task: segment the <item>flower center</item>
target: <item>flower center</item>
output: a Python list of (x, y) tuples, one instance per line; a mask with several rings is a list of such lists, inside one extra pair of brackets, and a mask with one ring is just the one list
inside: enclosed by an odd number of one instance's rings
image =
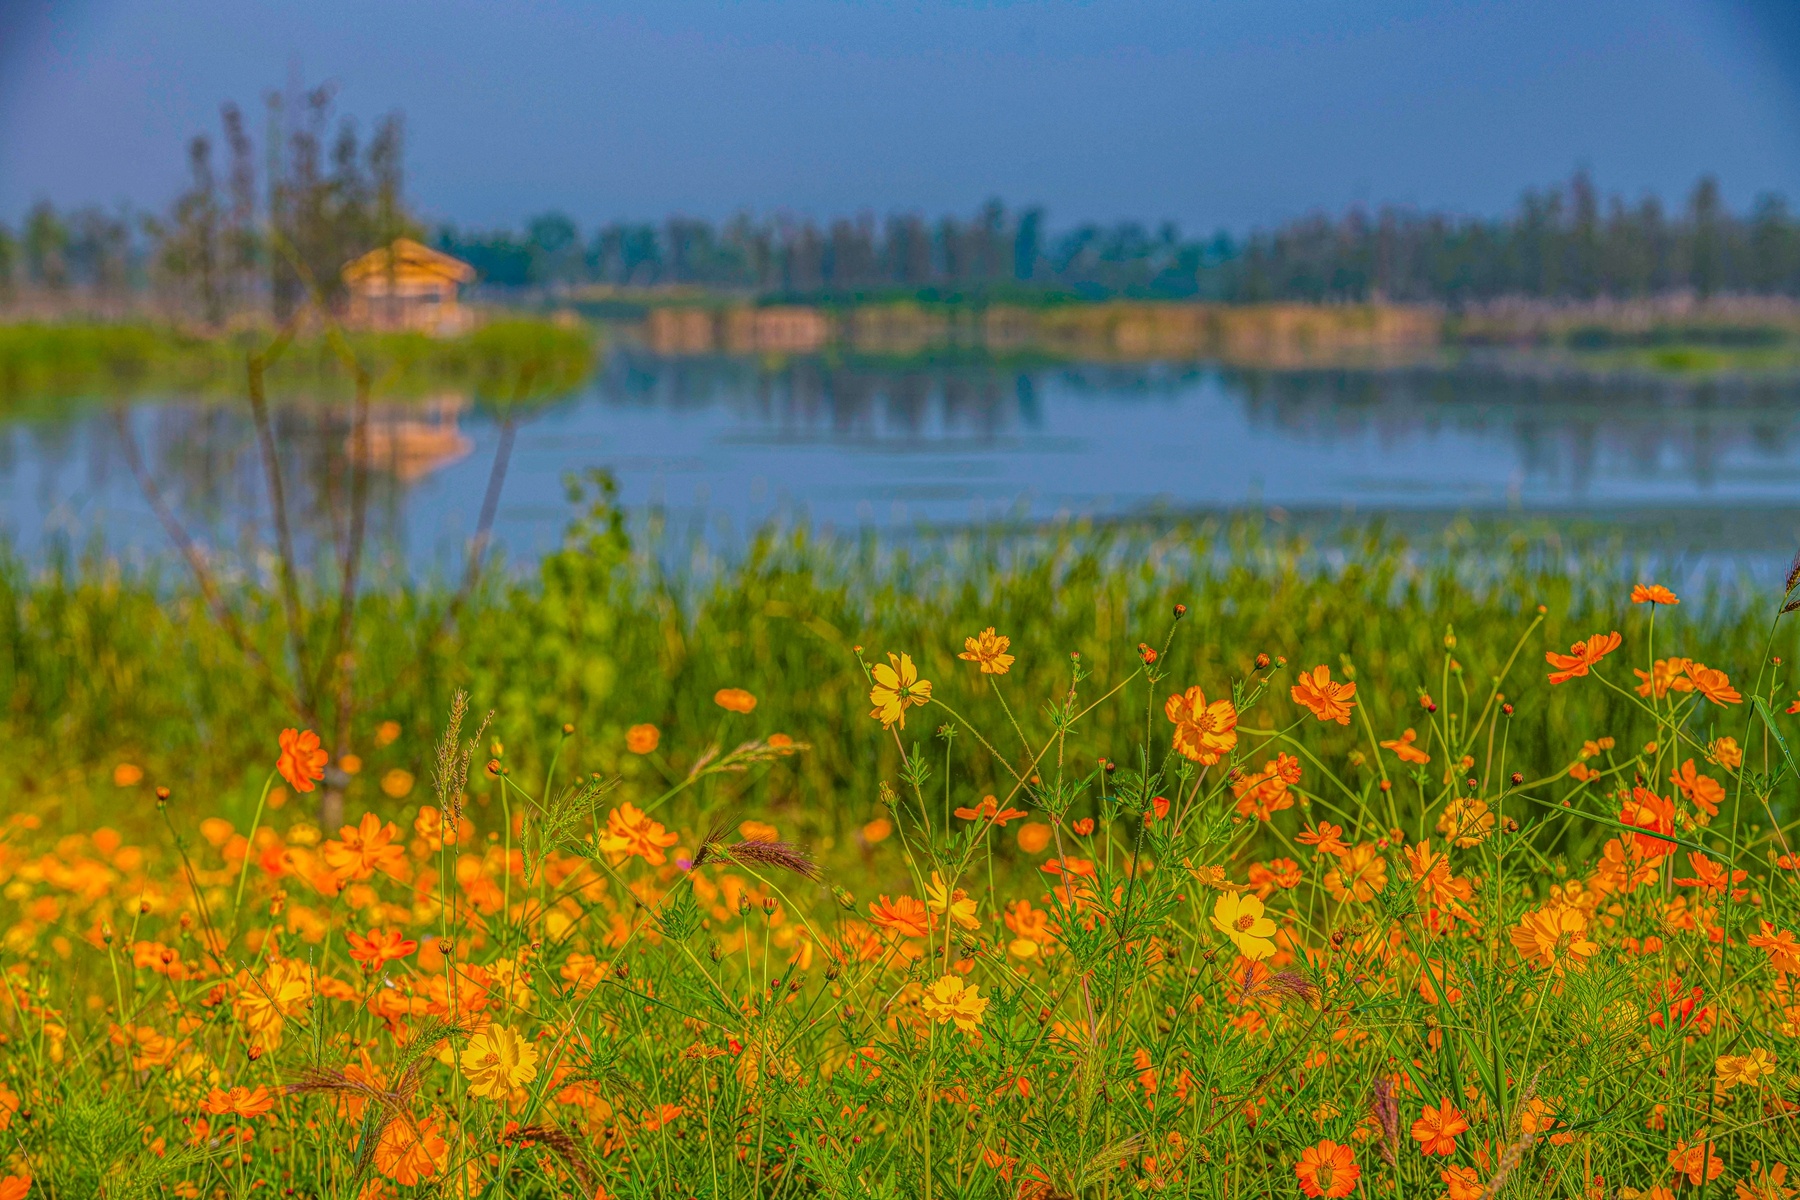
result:
[(1322, 1191), (1329, 1191), (1332, 1185), (1335, 1173), (1334, 1165), (1328, 1161), (1319, 1165), (1315, 1173), (1315, 1181)]
[(1240, 931), (1246, 932), (1255, 924), (1255, 918), (1247, 914), (1240, 916), (1235, 923), (1235, 928)]
[(1203, 709), (1194, 714), (1192, 722), (1198, 734), (1203, 735), (1214, 731), (1215, 723), (1211, 713)]

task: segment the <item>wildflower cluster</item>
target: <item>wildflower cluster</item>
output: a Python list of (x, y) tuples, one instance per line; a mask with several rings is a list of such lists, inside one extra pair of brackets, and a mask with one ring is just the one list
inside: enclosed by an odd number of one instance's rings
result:
[[(1391, 693), (1344, 658), (1296, 669), (1264, 652), (1227, 675), (1184, 666), (1181, 612), (1123, 679), (1094, 680), (1075, 653), (1050, 697), (1011, 695), (1012, 643), (991, 626), (952, 645), (856, 657), (869, 705), (848, 712), (892, 748), (878, 816), (817, 858), (781, 834), (803, 811), (743, 813), (752, 786), (810, 748), (758, 726), (757, 696), (728, 686), (714, 697), (732, 749), (638, 720), (622, 741), (649, 769), (622, 779), (547, 771), (525, 781), (459, 696), (431, 763), (435, 802), (322, 827), (268, 806), (276, 788), (311, 793), (331, 767), (316, 735), (292, 728), (271, 739), (267, 782), (242, 826), (169, 799), (160, 838), (138, 846), (110, 828), (52, 837), (41, 814), (14, 815), (0, 844), (0, 889), (10, 918), (0, 945), (0, 1200), (31, 1195), (601, 1197), (945, 1196), (1036, 1200), (1095, 1195), (1674, 1196), (1676, 1188), (1733, 1187), (1743, 1200), (1792, 1200), (1800, 1102), (1795, 779), (1776, 659), (1740, 688), (1721, 669), (1654, 653), (1655, 621), (1645, 614), (1639, 683), (1616, 678), (1627, 639), (1609, 630), (1529, 664), (1542, 615), (1477, 679), (1448, 632), (1435, 674)], [(1556, 765), (1511, 762), (1508, 729), (1569, 687), (1608, 688), (1619, 718)], [(1142, 733), (1123, 745), (1094, 744), (1086, 718), (1102, 706), (1124, 706)], [(1666, 588), (1644, 586), (1632, 598), (1654, 608), (1678, 603)]]

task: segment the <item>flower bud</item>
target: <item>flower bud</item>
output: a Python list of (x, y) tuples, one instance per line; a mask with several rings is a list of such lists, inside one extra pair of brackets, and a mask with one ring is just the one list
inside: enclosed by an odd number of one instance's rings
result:
[(1524, 781), (1524, 775), (1520, 772), (1513, 772), (1510, 777), (1511, 784), (1516, 787), (1522, 785)]
[(1187, 609), (1185, 604), (1178, 603), (1174, 606), (1173, 613), (1174, 617), (1178, 620), (1185, 616)]
[(1266, 653), (1258, 653), (1255, 659), (1255, 666), (1257, 670), (1264, 670), (1269, 668), (1272, 662), (1271, 657)]

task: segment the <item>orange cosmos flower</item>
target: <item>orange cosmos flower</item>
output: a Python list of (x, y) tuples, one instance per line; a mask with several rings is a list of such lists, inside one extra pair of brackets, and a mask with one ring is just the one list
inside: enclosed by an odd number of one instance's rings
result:
[(1340, 840), (1343, 833), (1343, 828), (1321, 820), (1317, 825), (1304, 830), (1295, 838), (1299, 843), (1316, 847), (1317, 853), (1335, 856), (1342, 856), (1348, 852), (1348, 846)]
[(1340, 902), (1351, 901), (1365, 904), (1377, 893), (1384, 891), (1387, 883), (1387, 862), (1380, 856), (1374, 843), (1363, 843), (1349, 849), (1323, 877), (1324, 887)]
[(352, 932), (347, 934), (352, 959), (364, 964), (366, 970), (373, 972), (379, 971), (386, 963), (402, 959), (414, 953), (419, 946), (415, 940), (406, 939), (400, 931), (391, 929), (383, 931), (371, 931), (366, 937)]
[(660, 731), (656, 725), (647, 723), (632, 725), (627, 731), (626, 744), (629, 752), (640, 755), (646, 755), (656, 750), (660, 743)]
[(983, 675), (999, 675), (1007, 673), (1016, 658), (1007, 652), (1010, 646), (1010, 639), (1005, 636), (997, 635), (994, 627), (989, 627), (976, 636), (965, 638), (965, 650), (957, 655), (959, 659), (977, 663)]
[(978, 807), (959, 807), (954, 810), (954, 815), (960, 819), (984, 821), (1003, 828), (1010, 820), (1022, 818), (1028, 815), (1027, 811), (1010, 808), (999, 810), (997, 798), (991, 794), (983, 797)]
[(1380, 742), (1381, 747), (1393, 751), (1402, 762), (1418, 764), (1430, 763), (1430, 756), (1415, 745), (1417, 735), (1414, 729), (1407, 727), (1399, 739)]
[(1526, 913), (1519, 925), (1510, 930), (1510, 939), (1523, 958), (1531, 964), (1552, 970), (1560, 975), (1568, 964), (1579, 966), (1599, 948), (1586, 939), (1587, 918), (1580, 910), (1561, 906)]
[(1222, 699), (1208, 703), (1200, 686), (1191, 686), (1184, 693), (1169, 696), (1165, 703), (1165, 715), (1176, 727), (1173, 740), (1174, 749), (1184, 757), (1202, 765), (1213, 765), (1237, 745), (1237, 713), (1230, 700)]
[(1300, 672), (1297, 683), (1290, 688), (1290, 696), (1296, 703), (1312, 712), (1320, 722), (1335, 721), (1342, 725), (1348, 725), (1350, 720), (1351, 699), (1357, 690), (1354, 683), (1336, 683), (1331, 680), (1329, 666), (1319, 665), (1310, 672)]
[(904, 937), (921, 938), (927, 936), (930, 930), (929, 912), (923, 902), (904, 894), (891, 902), (887, 895), (882, 895), (879, 900), (870, 904), (870, 913), (873, 923)]
[(0, 1200), (21, 1200), (28, 1195), (33, 1178), (27, 1174), (18, 1176), (7, 1175), (0, 1179)]
[(1774, 1163), (1765, 1170), (1759, 1160), (1752, 1160), (1750, 1173), (1736, 1186), (1736, 1200), (1791, 1200), (1796, 1193), (1795, 1189), (1784, 1186), (1788, 1171), (1786, 1164)]
[(1405, 853), (1409, 868), (1422, 900), (1428, 907), (1428, 919), (1435, 929), (1440, 919), (1447, 918), (1447, 924), (1453, 924), (1455, 919), (1474, 920), (1464, 905), (1473, 899), (1473, 884), (1468, 880), (1453, 876), (1447, 853), (1432, 851), (1430, 838), (1405, 848)]
[(1650, 675), (1635, 668), (1633, 672), (1640, 681), (1636, 689), (1639, 696), (1661, 698), (1669, 692), (1689, 692), (1693, 690), (1692, 681), (1685, 675), (1691, 660), (1681, 657), (1673, 657), (1668, 659), (1654, 661)]
[(203, 1111), (216, 1115), (235, 1115), (249, 1120), (268, 1113), (274, 1106), (275, 1098), (266, 1087), (260, 1086), (254, 1089), (234, 1087), (227, 1091), (214, 1088), (202, 1103)]
[(1719, 805), (1725, 798), (1725, 789), (1719, 782), (1706, 775), (1699, 773), (1693, 759), (1687, 759), (1671, 777), (1671, 781), (1681, 792), (1688, 801), (1705, 812), (1708, 818), (1717, 816)]
[(1304, 1194), (1309, 1197), (1324, 1197), (1331, 1200), (1348, 1195), (1356, 1188), (1361, 1173), (1350, 1148), (1326, 1139), (1304, 1150), (1295, 1168), (1296, 1177)]
[(1742, 703), (1741, 694), (1732, 686), (1726, 673), (1699, 663), (1689, 663), (1687, 674), (1692, 681), (1695, 689), (1713, 703), (1723, 706)]
[(1486, 1190), (1484, 1177), (1473, 1166), (1451, 1166), (1440, 1171), (1440, 1178), (1447, 1188), (1447, 1200), (1482, 1200)]
[(1263, 773), (1244, 776), (1231, 786), (1237, 801), (1236, 809), (1241, 814), (1266, 821), (1272, 819), (1273, 813), (1292, 807), (1293, 800), (1288, 791), (1288, 781), (1279, 773), (1275, 762), (1266, 763)]
[(1664, 605), (1675, 605), (1681, 603), (1675, 594), (1665, 586), (1657, 584), (1649, 585), (1638, 584), (1633, 587), (1630, 598), (1631, 602), (1635, 604), (1648, 603)]
[(448, 1162), (449, 1146), (442, 1132), (441, 1120), (435, 1116), (416, 1121), (408, 1114), (389, 1121), (383, 1128), (374, 1153), (374, 1164), (378, 1172), (404, 1186), (410, 1187), (433, 1177), (443, 1170)]
[(1411, 1137), (1419, 1142), (1422, 1154), (1448, 1156), (1454, 1154), (1456, 1148), (1455, 1137), (1470, 1128), (1465, 1115), (1455, 1107), (1450, 1098), (1441, 1096), (1437, 1109), (1428, 1105), (1423, 1108), (1421, 1118), (1411, 1126)]
[(1549, 676), (1549, 683), (1555, 685), (1589, 673), (1589, 669), (1622, 644), (1622, 636), (1616, 631), (1609, 634), (1596, 634), (1572, 645), (1570, 654), (1566, 655), (1546, 651), (1545, 661), (1555, 669)]
[(378, 870), (389, 873), (405, 860), (405, 849), (393, 843), (400, 831), (392, 822), (384, 825), (375, 814), (365, 813), (358, 825), (341, 827), (340, 838), (326, 841), (320, 848), (322, 857), (340, 881), (368, 879)]
[(1096, 873), (1092, 861), (1075, 856), (1069, 856), (1065, 859), (1050, 858), (1039, 868), (1046, 873), (1060, 877), (1066, 872), (1070, 877), (1094, 878)]
[[(1697, 888), (1722, 895), (1728, 887), (1725, 867), (1701, 852), (1691, 852), (1686, 856), (1695, 875), (1685, 878), (1676, 878), (1672, 881), (1676, 887)], [(1747, 871), (1741, 869), (1731, 872), (1729, 885), (1741, 884), (1747, 877)], [(1740, 890), (1734, 894), (1734, 899), (1742, 899), (1746, 893)]]
[(1717, 1178), (1724, 1170), (1724, 1164), (1714, 1143), (1706, 1139), (1706, 1132), (1702, 1129), (1695, 1144), (1690, 1145), (1684, 1140), (1678, 1139), (1675, 1146), (1667, 1155), (1668, 1165), (1678, 1173), (1686, 1175), (1690, 1183), (1697, 1186)]
[(1248, 869), (1248, 882), (1258, 897), (1266, 900), (1277, 888), (1287, 890), (1299, 886), (1303, 876), (1298, 863), (1289, 858), (1276, 858), (1264, 863), (1253, 863)]
[(1436, 828), (1459, 848), (1470, 848), (1482, 843), (1491, 832), (1495, 822), (1494, 815), (1485, 801), (1475, 798), (1458, 796), (1448, 804), (1436, 823)]
[(1734, 737), (1724, 736), (1715, 739), (1707, 748), (1708, 759), (1728, 771), (1736, 770), (1742, 764), (1742, 750)]
[(752, 712), (757, 705), (757, 698), (747, 690), (739, 688), (723, 688), (716, 692), (714, 698), (716, 704), (729, 711), (745, 714)]
[(676, 844), (678, 836), (626, 801), (608, 813), (606, 832), (599, 839), (599, 849), (610, 856), (619, 856), (614, 861), (631, 856), (642, 857), (648, 864), (659, 866), (666, 862), (665, 849)]
[(1672, 800), (1661, 797), (1642, 787), (1634, 787), (1630, 799), (1624, 802), (1618, 819), (1623, 823), (1648, 832), (1632, 834), (1633, 842), (1644, 855), (1661, 856), (1672, 854), (1676, 848), (1675, 844), (1651, 835), (1656, 834), (1671, 834), (1674, 830), (1674, 806)]
[(322, 779), (330, 755), (322, 749), (320, 737), (311, 730), (301, 731), (290, 728), (282, 731), (278, 738), (280, 750), (276, 770), (296, 792), (305, 793), (315, 790), (315, 782)]
[(1779, 929), (1767, 920), (1759, 919), (1759, 931), (1748, 939), (1750, 945), (1764, 950), (1768, 956), (1771, 969), (1782, 975), (1800, 975), (1800, 945), (1791, 931)]

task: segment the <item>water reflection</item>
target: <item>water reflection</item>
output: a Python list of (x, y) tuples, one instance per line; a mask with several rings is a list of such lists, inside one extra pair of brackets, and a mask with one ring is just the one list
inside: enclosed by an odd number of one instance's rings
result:
[[(686, 356), (672, 359), (625, 347), (581, 391), (539, 411), (519, 426), (494, 531), (515, 563), (554, 544), (569, 514), (563, 479), (593, 466), (613, 471), (628, 506), (654, 506), (714, 543), (729, 543), (770, 518), (848, 527), (1080, 515), (1111, 519), (1149, 512), (1280, 506), (1296, 512), (1402, 513), (1426, 522), (1466, 511), (1549, 513), (1623, 521), (1651, 513), (1701, 513), (1740, 526), (1734, 536), (1786, 547), (1800, 503), (1800, 381), (1601, 378), (1478, 359), (1447, 367), (1376, 370), (1252, 370), (1191, 364), (1011, 364), (975, 357), (928, 362)], [(28, 555), (42, 554), (48, 536), (101, 537), (112, 549), (162, 553), (168, 543), (126, 452), (135, 445), (158, 496), (213, 549), (249, 549), (271, 537), (271, 505), (257, 432), (246, 404), (162, 399), (115, 410), (93, 407), (0, 429), (0, 491), (7, 530)], [(409, 570), (455, 570), (474, 531), (502, 433), (495, 416), (451, 394), (374, 408), (360, 449), (349, 407), (293, 400), (271, 410), (280, 471), (302, 555), (329, 553), (350, 535), (358, 466), (364, 467), (369, 538)]]

